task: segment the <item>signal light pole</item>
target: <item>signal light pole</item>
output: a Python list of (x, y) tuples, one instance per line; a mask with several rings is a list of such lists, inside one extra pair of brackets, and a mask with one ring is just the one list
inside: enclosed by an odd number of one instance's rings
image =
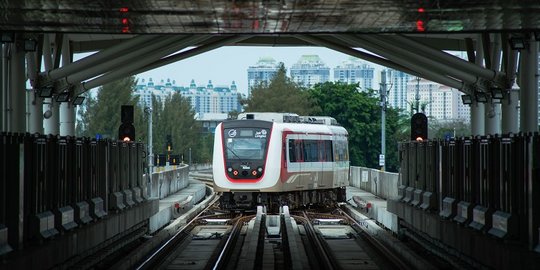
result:
[(121, 124), (118, 132), (119, 140), (126, 142), (135, 141), (135, 128), (133, 125), (133, 106), (129, 105), (122, 105), (121, 110)]
[(382, 71), (381, 72), (381, 80), (379, 94), (380, 92), (381, 120), (381, 153), (379, 157), (379, 166), (381, 167), (381, 171), (385, 171), (385, 147), (386, 149), (385, 140), (385, 127), (386, 123), (385, 114), (387, 102), (386, 75), (386, 71), (384, 70)]
[(153, 150), (153, 144), (152, 146), (153, 138), (152, 128), (153, 122), (152, 114), (153, 110), (152, 107), (147, 107), (143, 110), (148, 114), (148, 143), (147, 141), (148, 147), (148, 170), (150, 175), (153, 171), (153, 157), (154, 159)]

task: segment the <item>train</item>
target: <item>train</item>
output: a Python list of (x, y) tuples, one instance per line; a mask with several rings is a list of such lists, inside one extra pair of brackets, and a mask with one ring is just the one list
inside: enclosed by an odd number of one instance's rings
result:
[(345, 200), (345, 188), (349, 183), (349, 167), (348, 132), (334, 118), (322, 116), (301, 116), (290, 113), (241, 113), (236, 120), (223, 121), (217, 125), (214, 138), (213, 161), (213, 179), (214, 190), (221, 193), (220, 202), (222, 209), (252, 209), (259, 204), (273, 209), (286, 204), (291, 208), (300, 208), (314, 205), (323, 206), (334, 205)]

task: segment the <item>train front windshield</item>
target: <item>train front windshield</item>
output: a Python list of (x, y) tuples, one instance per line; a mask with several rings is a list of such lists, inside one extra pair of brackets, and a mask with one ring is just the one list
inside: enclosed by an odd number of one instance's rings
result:
[(225, 138), (226, 158), (229, 160), (262, 160), (265, 156), (269, 133), (268, 129), (254, 128), (236, 128), (234, 129), (225, 129), (224, 132)]

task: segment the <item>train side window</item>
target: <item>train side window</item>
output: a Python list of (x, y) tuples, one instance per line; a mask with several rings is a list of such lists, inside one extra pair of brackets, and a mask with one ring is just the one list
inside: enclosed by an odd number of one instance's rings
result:
[(289, 154), (289, 158), (290, 162), (296, 162), (296, 156), (295, 154), (296, 152), (294, 140), (290, 139), (288, 140)]
[(324, 161), (328, 162), (332, 162), (333, 160), (333, 156), (332, 141), (328, 140), (324, 141), (324, 152), (325, 156), (324, 157)]

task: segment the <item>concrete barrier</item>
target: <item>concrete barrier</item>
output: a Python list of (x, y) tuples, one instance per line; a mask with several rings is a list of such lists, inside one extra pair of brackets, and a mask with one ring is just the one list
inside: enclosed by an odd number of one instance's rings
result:
[(398, 195), (398, 185), (399, 175), (398, 173), (386, 172), (374, 169), (362, 167), (350, 166), (350, 185), (361, 189), (371, 193), (381, 198), (386, 199), (393, 198)]

